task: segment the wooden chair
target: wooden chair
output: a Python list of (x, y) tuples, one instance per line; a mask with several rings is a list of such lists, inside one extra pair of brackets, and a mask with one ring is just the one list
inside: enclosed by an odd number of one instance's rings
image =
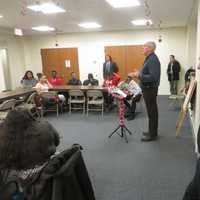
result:
[(31, 94), (28, 98), (26, 102), (24, 102), (18, 106), (16, 107), (22, 109), (27, 109), (31, 115), (32, 116), (36, 118), (41, 116), (40, 115), (40, 114), (38, 109), (36, 105), (35, 99), (37, 94), (36, 92), (35, 92)]
[(15, 107), (15, 105), (17, 101), (16, 99), (12, 99), (4, 101), (1, 105), (0, 103), (0, 121), (2, 121), (6, 118), (9, 111), (14, 109)]
[[(96, 111), (101, 111), (103, 117), (104, 104), (104, 100), (103, 93), (101, 91), (97, 90), (88, 90), (87, 93), (87, 116), (89, 111), (89, 110)], [(91, 107), (94, 106), (93, 108)]]
[(40, 97), (41, 107), (39, 108), (41, 111), (41, 118), (42, 116), (43, 118), (44, 112), (56, 112), (57, 116), (59, 115), (59, 111), (60, 103), (57, 92), (51, 91), (47, 92), (45, 92), (41, 94), (40, 93)]
[[(85, 112), (85, 100), (86, 102), (85, 96), (83, 92), (84, 91), (78, 90), (69, 90), (69, 101), (68, 99), (69, 107), (69, 112), (71, 115), (71, 111), (74, 110), (83, 110), (83, 115)], [(76, 105), (82, 105), (81, 107)], [(74, 107), (71, 106), (74, 105)]]

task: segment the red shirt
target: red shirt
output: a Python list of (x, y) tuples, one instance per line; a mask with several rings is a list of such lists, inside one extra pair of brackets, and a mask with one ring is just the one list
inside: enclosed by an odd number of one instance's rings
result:
[(50, 77), (49, 82), (52, 86), (56, 86), (63, 85), (63, 79), (59, 77), (55, 77), (57, 78), (51, 78)]
[(118, 84), (120, 80), (120, 76), (118, 74), (114, 73), (111, 79), (105, 79), (103, 83), (103, 86), (106, 87), (116, 87)]
[(112, 78), (113, 86), (117, 86), (120, 80), (120, 76), (116, 73), (113, 73), (113, 74)]

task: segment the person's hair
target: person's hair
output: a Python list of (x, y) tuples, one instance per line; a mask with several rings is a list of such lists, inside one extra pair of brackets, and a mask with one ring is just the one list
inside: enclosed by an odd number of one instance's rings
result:
[(77, 74), (75, 72), (71, 72), (71, 77), (72, 75), (73, 74)]
[(56, 70), (52, 70), (51, 73), (57, 73), (57, 71)]
[(37, 73), (38, 80), (39, 79), (44, 75), (41, 73)]
[(92, 73), (89, 73), (88, 75), (88, 79), (89, 77), (94, 78)]
[(52, 154), (54, 154), (59, 143), (59, 139), (58, 134), (54, 128), (48, 122), (40, 120), (36, 120), (31, 116), (27, 110), (14, 110), (9, 112), (4, 122), (0, 124), (0, 169), (5, 169), (24, 170), (33, 168), (37, 165), (39, 165), (45, 162), (49, 159)]
[(24, 75), (23, 78), (23, 80), (28, 80), (28, 75), (26, 74), (31, 73), (32, 74), (32, 78), (34, 78), (33, 72), (31, 70), (27, 70)]
[(174, 60), (175, 56), (174, 55), (170, 55), (170, 58), (171, 56)]
[(112, 63), (112, 57), (110, 55), (106, 54), (105, 56), (106, 57), (104, 58), (109, 57), (109, 59)]
[(146, 46), (151, 47), (154, 52), (156, 49), (156, 43), (152, 41), (149, 41), (145, 43)]

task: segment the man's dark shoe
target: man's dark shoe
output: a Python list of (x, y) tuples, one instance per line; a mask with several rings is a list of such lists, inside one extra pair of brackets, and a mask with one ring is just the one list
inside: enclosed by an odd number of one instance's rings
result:
[(145, 136), (149, 136), (151, 134), (148, 132), (143, 132), (142, 134)]
[(136, 116), (132, 115), (127, 117), (127, 121), (130, 121), (134, 119), (135, 117)]
[(129, 113), (125, 113), (124, 116), (126, 118), (127, 118), (131, 115)]
[(144, 142), (148, 142), (157, 140), (157, 136), (145, 136), (141, 138), (141, 141)]

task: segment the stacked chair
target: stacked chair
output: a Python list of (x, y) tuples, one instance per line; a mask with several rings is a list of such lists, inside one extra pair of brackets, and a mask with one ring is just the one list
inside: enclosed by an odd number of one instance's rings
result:
[(16, 107), (22, 109), (27, 109), (29, 111), (30, 115), (34, 117), (35, 118), (41, 117), (40, 116), (40, 114), (38, 109), (36, 105), (35, 98), (36, 100), (36, 95), (37, 95), (35, 91), (34, 93), (33, 93), (29, 96), (27, 100), (18, 106)]
[(0, 121), (3, 121), (6, 117), (9, 111), (14, 109), (15, 107), (15, 105), (17, 101), (16, 99), (12, 99), (4, 101), (1, 105), (0, 103)]

